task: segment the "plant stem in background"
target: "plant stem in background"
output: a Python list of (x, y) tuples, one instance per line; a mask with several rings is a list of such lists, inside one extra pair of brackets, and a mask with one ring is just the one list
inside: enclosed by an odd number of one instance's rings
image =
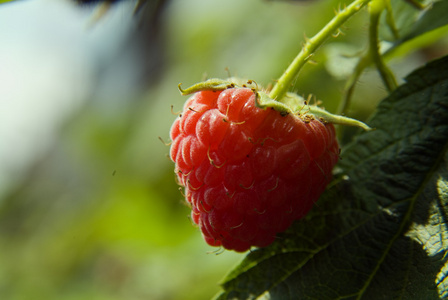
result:
[(315, 36), (310, 39), (306, 40), (305, 44), (300, 52), (279, 79), (268, 96), (273, 99), (280, 99), (284, 96), (291, 86), (291, 84), (307, 61), (309, 61), (315, 52), (329, 37), (334, 35), (347, 20), (356, 13), (371, 0), (356, 0), (344, 9), (338, 12), (334, 18), (322, 29)]
[(379, 21), (381, 14), (385, 9), (387, 0), (373, 0), (369, 5), (370, 24), (369, 29), (369, 55), (372, 59), (377, 69), (384, 84), (389, 92), (391, 92), (397, 87), (397, 83), (395, 78), (393, 74), (384, 62), (381, 56), (379, 46), (378, 31), (379, 25)]
[(391, 32), (396, 40), (400, 39), (399, 38), (399, 35), (398, 30), (396, 26), (395, 21), (393, 17), (393, 13), (392, 8), (390, 1), (387, 1), (383, 4), (385, 4), (386, 14), (386, 22)]
[(360, 58), (351, 75), (346, 82), (345, 91), (337, 113), (341, 115), (347, 113), (351, 100), (356, 84), (359, 78), (366, 67), (372, 63), (371, 58), (367, 53)]
[(386, 0), (373, 0), (369, 5), (370, 24), (369, 25), (369, 46), (367, 52), (361, 57), (352, 74), (347, 81), (343, 99), (338, 110), (338, 114), (346, 114), (351, 101), (355, 86), (364, 69), (368, 67), (371, 63), (375, 64), (380, 76), (389, 92), (393, 91), (397, 85), (396, 80), (393, 74), (384, 62), (379, 49), (378, 31), (380, 15), (386, 9), (388, 13), (388, 25), (393, 33), (396, 31), (392, 15), (389, 9), (390, 3)]

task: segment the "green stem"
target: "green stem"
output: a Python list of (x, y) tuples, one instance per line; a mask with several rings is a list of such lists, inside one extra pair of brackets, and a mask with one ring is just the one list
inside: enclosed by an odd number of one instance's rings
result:
[(310, 59), (318, 48), (331, 36), (352, 16), (356, 13), (371, 0), (355, 0), (346, 8), (338, 12), (334, 18), (320, 31), (313, 37), (305, 42), (305, 44), (300, 52), (279, 79), (273, 88), (269, 95), (270, 98), (275, 99), (281, 99), (286, 94), (295, 78), (301, 69)]
[[(388, 1), (382, 0), (373, 0), (369, 5), (370, 22), (369, 27), (369, 43), (368, 50), (363, 54), (346, 84), (344, 96), (342, 101), (338, 110), (338, 114), (346, 114), (357, 82), (365, 68), (367, 68), (371, 63), (375, 64), (380, 75), (385, 85), (389, 92), (395, 89), (397, 85), (395, 78), (393, 74), (384, 62), (383, 58), (379, 52), (379, 46), (378, 33), (379, 21), (382, 11), (386, 9), (388, 11), (390, 4)], [(389, 25), (392, 26), (393, 22)]]
[(363, 72), (366, 67), (371, 64), (371, 58), (368, 54), (364, 54), (359, 60), (353, 72), (347, 81), (345, 86), (343, 99), (340, 104), (338, 111), (338, 114), (347, 114), (347, 113), (356, 84)]
[(389, 92), (391, 92), (397, 87), (397, 83), (395, 78), (393, 74), (384, 62), (380, 53), (379, 47), (378, 32), (380, 15), (385, 8), (385, 4), (384, 0), (376, 0), (372, 2), (370, 8), (370, 15), (369, 38), (369, 54), (376, 66), (382, 80)]
[(425, 5), (415, 0), (404, 0), (407, 2), (412, 5), (416, 8), (420, 10), (421, 10), (425, 9)]
[(391, 3), (390, 1), (385, 1), (386, 15), (386, 22), (389, 28), (393, 35), (395, 40), (398, 40), (399, 38), (399, 33), (394, 20), (392, 8)]

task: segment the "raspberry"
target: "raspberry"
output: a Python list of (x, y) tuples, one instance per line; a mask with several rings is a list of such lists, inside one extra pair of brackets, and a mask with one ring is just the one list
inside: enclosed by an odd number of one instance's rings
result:
[(185, 197), (192, 209), (191, 215), (193, 222), (198, 225), (206, 242), (212, 246), (221, 246), (227, 249), (242, 252), (248, 250), (251, 246), (264, 247), (275, 241), (276, 234), (285, 230), (296, 220), (306, 215), (331, 180), (333, 167), (338, 161), (339, 147), (335, 137), (335, 130), (333, 125), (308, 114), (294, 113), (286, 113), (270, 107), (263, 109), (257, 105), (257, 91), (251, 88), (239, 87), (234, 88), (232, 83), (228, 88), (213, 90), (199, 90), (186, 102), (182, 113), (172, 126), (170, 134), (173, 142), (170, 151), (171, 158), (175, 163), (175, 170), (179, 184), (185, 187)]

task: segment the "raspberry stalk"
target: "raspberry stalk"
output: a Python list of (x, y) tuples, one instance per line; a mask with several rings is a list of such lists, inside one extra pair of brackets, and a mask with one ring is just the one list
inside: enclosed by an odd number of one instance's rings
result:
[(309, 61), (317, 50), (329, 37), (333, 36), (348, 19), (359, 11), (371, 0), (356, 0), (344, 9), (339, 11), (333, 19), (313, 37), (309, 39), (307, 39), (302, 49), (279, 79), (271, 91), (269, 97), (276, 100), (282, 99), (290, 87), (293, 81), (307, 61)]

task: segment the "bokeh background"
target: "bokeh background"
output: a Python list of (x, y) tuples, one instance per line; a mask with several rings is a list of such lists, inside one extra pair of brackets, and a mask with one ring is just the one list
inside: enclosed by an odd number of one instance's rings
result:
[[(118, 299), (209, 299), (219, 291), (219, 282), (245, 255), (216, 249), (206, 246), (197, 228), (191, 225), (189, 211), (174, 180), (173, 164), (168, 157), (169, 128), (175, 117), (172, 112), (180, 111), (186, 98), (179, 94), (177, 84), (188, 86), (208, 77), (237, 76), (252, 79), (265, 86), (277, 79), (300, 49), (305, 35), (312, 36), (331, 18), (341, 1), (195, 0), (152, 0), (134, 16), (135, 1), (123, 1), (111, 6), (107, 13), (98, 19), (100, 8), (94, 5), (81, 5), (71, 0), (23, 0), (0, 5), (0, 299)], [(367, 39), (368, 17), (362, 11), (343, 28), (343, 34), (329, 42), (303, 70), (294, 88), (301, 95), (313, 94), (333, 113), (341, 100), (345, 81)], [(359, 82), (349, 114), (366, 121), (378, 101), (387, 94), (374, 70), (367, 70)], [(429, 49), (393, 61), (392, 66), (399, 79), (428, 59)]]

